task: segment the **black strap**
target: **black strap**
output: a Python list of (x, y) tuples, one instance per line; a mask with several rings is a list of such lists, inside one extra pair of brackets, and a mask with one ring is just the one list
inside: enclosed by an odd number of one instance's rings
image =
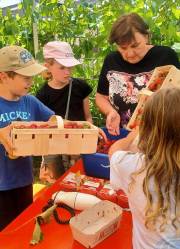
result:
[(65, 120), (67, 120), (69, 115), (69, 108), (71, 95), (72, 87), (72, 80), (73, 82), (72, 78), (70, 78), (69, 85), (69, 89), (67, 103), (66, 107)]
[[(71, 216), (69, 219), (65, 220), (60, 219), (58, 215), (58, 213), (56, 209), (53, 211), (53, 215), (55, 219), (58, 224), (69, 224), (70, 219), (74, 216), (75, 216), (75, 212), (73, 208), (70, 207), (65, 204), (61, 203), (60, 203), (56, 205), (58, 206), (57, 207), (66, 209), (70, 214)], [(42, 210), (43, 212), (47, 210), (49, 208), (54, 205), (54, 201), (52, 200), (53, 199), (49, 200), (47, 205), (42, 208)], [(43, 222), (41, 219), (41, 217), (39, 217), (40, 219), (38, 220), (39, 224), (42, 224)]]

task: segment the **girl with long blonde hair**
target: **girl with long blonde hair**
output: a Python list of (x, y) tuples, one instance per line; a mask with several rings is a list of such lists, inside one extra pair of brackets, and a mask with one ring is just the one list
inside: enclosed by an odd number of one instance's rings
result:
[(115, 189), (123, 189), (128, 197), (133, 220), (133, 249), (169, 249), (180, 248), (180, 88), (167, 88), (160, 90), (152, 95), (146, 103), (139, 130), (139, 136), (138, 151), (134, 152), (130, 151), (136, 132), (132, 132), (128, 137), (119, 141), (112, 146), (109, 154), (111, 158), (111, 175), (110, 173), (111, 183)]

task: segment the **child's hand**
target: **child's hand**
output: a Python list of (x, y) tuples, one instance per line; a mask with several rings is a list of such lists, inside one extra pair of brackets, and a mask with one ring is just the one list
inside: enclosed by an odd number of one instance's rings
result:
[(0, 143), (2, 143), (5, 148), (5, 149), (8, 153), (10, 156), (12, 153), (12, 151), (13, 147), (12, 142), (10, 138), (10, 134), (12, 129), (12, 125), (10, 125), (3, 128), (0, 128)]
[(138, 136), (138, 129), (134, 129), (134, 130), (130, 132), (127, 136), (127, 137), (117, 140), (110, 148), (108, 153), (110, 158), (111, 158), (112, 154), (119, 150), (126, 151), (130, 151), (135, 153), (138, 152), (138, 148), (137, 146), (139, 137)]

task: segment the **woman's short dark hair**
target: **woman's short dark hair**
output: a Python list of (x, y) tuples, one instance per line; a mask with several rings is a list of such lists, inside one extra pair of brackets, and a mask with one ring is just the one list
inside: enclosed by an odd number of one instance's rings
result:
[(131, 13), (122, 16), (115, 21), (113, 25), (110, 33), (109, 40), (110, 44), (111, 44), (115, 43), (119, 45), (132, 42), (135, 38), (134, 37), (134, 33), (137, 32), (141, 33), (143, 35), (148, 35), (149, 37), (149, 27), (139, 15), (135, 13)]

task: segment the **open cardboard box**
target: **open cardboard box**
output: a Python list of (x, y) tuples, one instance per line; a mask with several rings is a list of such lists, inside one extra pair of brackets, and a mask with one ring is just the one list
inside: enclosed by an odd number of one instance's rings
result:
[(91, 248), (95, 246), (113, 233), (119, 228), (122, 213), (122, 209), (116, 204), (107, 200), (104, 200), (99, 202), (92, 207), (88, 209), (85, 210), (78, 215), (70, 219), (70, 225), (73, 235), (74, 239), (81, 243), (82, 244), (87, 248)]

